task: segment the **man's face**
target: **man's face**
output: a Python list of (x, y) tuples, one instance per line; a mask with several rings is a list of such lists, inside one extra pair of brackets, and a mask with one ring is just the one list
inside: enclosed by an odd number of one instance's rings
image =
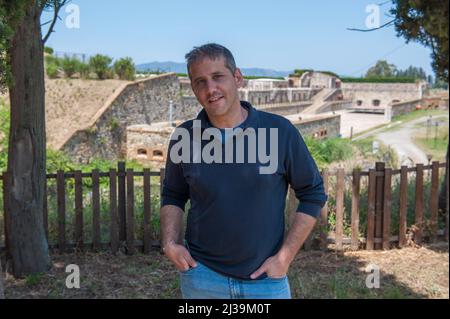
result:
[(238, 68), (234, 74), (225, 66), (225, 58), (223, 57), (213, 60), (206, 57), (190, 65), (190, 71), (191, 85), (194, 93), (200, 103), (205, 109), (209, 117), (225, 117), (229, 114), (240, 109), (240, 102), (238, 92), (238, 88), (243, 84), (243, 76)]

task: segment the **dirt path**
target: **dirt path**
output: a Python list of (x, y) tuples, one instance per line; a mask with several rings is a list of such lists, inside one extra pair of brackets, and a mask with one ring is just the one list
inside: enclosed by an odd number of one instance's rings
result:
[[(428, 164), (427, 154), (413, 142), (414, 135), (419, 129), (416, 124), (425, 124), (430, 117), (426, 116), (415, 120), (402, 124), (395, 130), (379, 133), (375, 135), (375, 139), (395, 149), (399, 157), (399, 161), (401, 165), (414, 165), (419, 163)], [(443, 115), (438, 117), (439, 118), (445, 117), (448, 121), (448, 115)]]

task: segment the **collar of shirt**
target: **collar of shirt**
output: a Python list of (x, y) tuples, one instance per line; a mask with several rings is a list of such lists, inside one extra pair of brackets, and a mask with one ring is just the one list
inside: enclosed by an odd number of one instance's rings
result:
[[(248, 128), (252, 128), (257, 129), (258, 123), (258, 111), (249, 103), (245, 101), (241, 101), (241, 106), (245, 108), (248, 112), (248, 115), (246, 120), (241, 124), (236, 127), (240, 127), (244, 129)], [(196, 119), (201, 121), (201, 128), (206, 128), (213, 127), (210, 122), (206, 112), (203, 108), (199, 113)]]

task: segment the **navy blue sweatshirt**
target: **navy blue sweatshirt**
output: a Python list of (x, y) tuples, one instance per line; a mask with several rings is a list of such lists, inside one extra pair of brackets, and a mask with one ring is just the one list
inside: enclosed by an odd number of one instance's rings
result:
[[(259, 268), (266, 259), (276, 254), (282, 245), (284, 237), (284, 216), (286, 196), (289, 184), (294, 189), (299, 205), (297, 211), (317, 218), (327, 199), (320, 174), (298, 130), (284, 117), (254, 109), (248, 102), (240, 102), (248, 110), (248, 117), (239, 127), (246, 129), (254, 129), (257, 135), (261, 134), (259, 128), (266, 128), (267, 140), (266, 154), (270, 154), (270, 128), (278, 128), (278, 164), (273, 174), (260, 174), (260, 167), (269, 165), (256, 156), (256, 163), (252, 162), (246, 154), (244, 163), (225, 163), (225, 142), (221, 143), (223, 161), (218, 163), (193, 163), (194, 145), (190, 145), (189, 161), (178, 163), (173, 162), (170, 155), (170, 150), (180, 139), (171, 140), (166, 165), (166, 174), (163, 186), (162, 205), (176, 205), (184, 211), (186, 202), (190, 199), (191, 207), (188, 212), (185, 239), (192, 257), (218, 273), (235, 278), (249, 280), (251, 274)], [(201, 130), (211, 127), (206, 111), (202, 109), (197, 118), (201, 124)], [(193, 119), (179, 126), (190, 132), (190, 138), (193, 138)], [(201, 143), (203, 149), (209, 140)], [(266, 277), (264, 273), (259, 279)], [(234, 150), (236, 154), (236, 144)]]

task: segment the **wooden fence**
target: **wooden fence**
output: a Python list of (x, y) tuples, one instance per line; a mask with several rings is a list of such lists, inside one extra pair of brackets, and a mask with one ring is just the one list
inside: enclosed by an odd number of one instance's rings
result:
[[(305, 244), (305, 250), (316, 246), (323, 249), (332, 248), (339, 250), (349, 247), (353, 249), (389, 249), (396, 244), (400, 247), (407, 245), (412, 238), (416, 244), (421, 244), (424, 239), (434, 242), (440, 239), (448, 240), (448, 192), (446, 196), (446, 215), (439, 214), (438, 206), (439, 190), (447, 163), (434, 162), (430, 165), (419, 164), (414, 167), (403, 167), (397, 170), (386, 168), (384, 163), (377, 163), (375, 168), (367, 171), (356, 170), (348, 174), (342, 169), (332, 172), (324, 170), (322, 174), (326, 190), (329, 194), (329, 202), (322, 210), (317, 226)], [(152, 205), (152, 196), (157, 195), (158, 202), (165, 169), (155, 172), (146, 169), (137, 172), (126, 168), (124, 163), (119, 163), (117, 169), (110, 169), (108, 173), (94, 170), (90, 173), (59, 171), (55, 174), (47, 174), (47, 183), (55, 183), (56, 210), (51, 212), (57, 223), (52, 231), (57, 235), (53, 241), (49, 240), (49, 247), (63, 253), (74, 250), (93, 249), (93, 250), (110, 249), (114, 254), (123, 248), (129, 255), (139, 251), (149, 253), (151, 249), (159, 249), (159, 239), (152, 230), (152, 220), (158, 212)], [(100, 178), (108, 180), (108, 202), (106, 223), (101, 221), (100, 208)], [(70, 219), (73, 227), (72, 238), (68, 238), (67, 228), (69, 217), (66, 210), (68, 199), (66, 192), (68, 182), (72, 183), (74, 191), (74, 212)], [(291, 189), (287, 199), (287, 220), (291, 220), (298, 203)], [(136, 212), (135, 192), (137, 178), (142, 178), (139, 187), (143, 194), (142, 211)], [(92, 214), (89, 223), (85, 220), (86, 210), (86, 191), (83, 195), (83, 184), (86, 180), (90, 182), (88, 201)], [(43, 221), (46, 234), (49, 239), (49, 222), (48, 196), (45, 196)], [(413, 208), (414, 220), (408, 223), (408, 208), (410, 200), (414, 201)], [(425, 195), (424, 178), (425, 174), (429, 180), (428, 204), (424, 200)], [(0, 176), (4, 192), (8, 184), (8, 173)], [(105, 240), (101, 238), (101, 227), (108, 229), (109, 237)], [(408, 192), (411, 175), (414, 175), (414, 193)], [(90, 240), (85, 242), (86, 224), (90, 227)], [(393, 181), (400, 187), (396, 190), (398, 196), (393, 197)], [(398, 220), (397, 230), (392, 229), (392, 217)], [(0, 249), (4, 249), (4, 234), (0, 234)], [(157, 183), (151, 184), (151, 177), (158, 179)], [(365, 225), (360, 224), (361, 217), (365, 217)], [(392, 206), (398, 206), (398, 210), (393, 213)], [(445, 182), (448, 190), (448, 174)], [(138, 229), (140, 238), (135, 237)], [(7, 204), (4, 200), (4, 212)], [(397, 231), (399, 235), (391, 235)], [(428, 209), (425, 215), (425, 205)], [(136, 213), (141, 217), (136, 219)]]

